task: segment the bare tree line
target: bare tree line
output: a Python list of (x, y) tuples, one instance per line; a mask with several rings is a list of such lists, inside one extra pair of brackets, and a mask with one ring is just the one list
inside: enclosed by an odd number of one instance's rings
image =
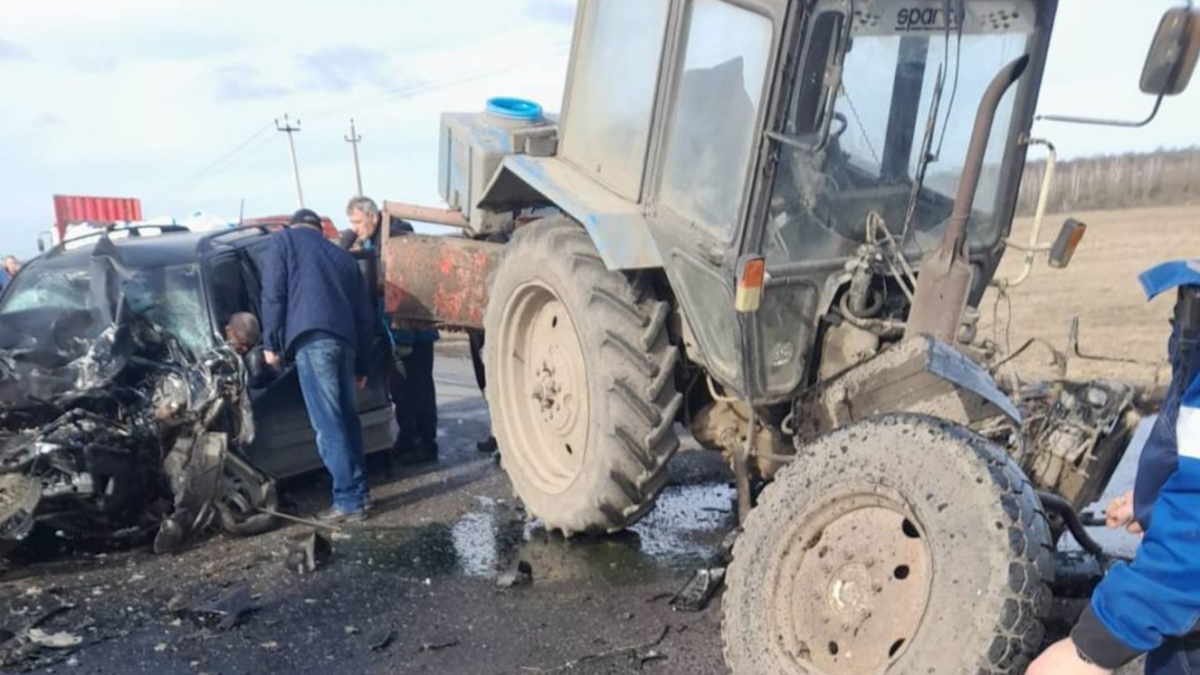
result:
[[(1048, 201), (1048, 213), (1180, 204), (1200, 202), (1200, 146), (1179, 150), (1161, 150), (1151, 153), (1129, 154), (1061, 160), (1057, 163)], [(1034, 212), (1042, 179), (1045, 171), (1045, 160), (1027, 163), (1022, 179), (1017, 209), (1018, 215), (1029, 215)]]

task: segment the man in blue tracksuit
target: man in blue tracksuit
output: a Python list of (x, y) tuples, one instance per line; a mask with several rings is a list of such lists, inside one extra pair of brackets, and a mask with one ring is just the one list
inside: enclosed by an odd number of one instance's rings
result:
[(289, 228), (272, 235), (272, 244), (264, 257), (262, 275), (262, 324), (267, 364), (277, 367), (284, 353), (295, 362), (306, 407), (316, 436), (319, 455), (333, 479), (333, 506), (317, 515), (318, 520), (333, 522), (359, 521), (365, 518), (368, 498), (362, 431), (356, 401), (356, 384), (364, 385), (375, 318), (354, 257), (323, 237), (321, 218), (311, 210), (302, 209), (294, 214)]
[[(1133, 529), (1146, 533), (1133, 563), (1114, 567), (1098, 587), (1070, 638), (1053, 645), (1026, 671), (1032, 675), (1098, 675), (1110, 672), (1146, 652), (1146, 675), (1189, 675), (1200, 672), (1200, 347), (1200, 260), (1169, 262), (1142, 274), (1140, 281), (1149, 298), (1175, 288), (1178, 294), (1169, 347), (1173, 377), (1160, 414), (1141, 457), (1132, 502)], [(1113, 517), (1110, 506), (1110, 524), (1121, 525), (1122, 516)]]

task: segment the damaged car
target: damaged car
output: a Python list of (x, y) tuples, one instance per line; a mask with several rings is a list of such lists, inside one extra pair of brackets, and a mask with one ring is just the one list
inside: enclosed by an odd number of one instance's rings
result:
[[(269, 230), (250, 227), (204, 235), (170, 227), (115, 230), (65, 244), (32, 261), (11, 282), (0, 299), (0, 555), (17, 548), (39, 526), (68, 539), (131, 542), (153, 539), (156, 551), (175, 550), (192, 534), (214, 525), (231, 534), (250, 535), (276, 525), (277, 482), (321, 467), (296, 374), (290, 364), (268, 373), (260, 351), (241, 354), (224, 341), (224, 328), (234, 314), (260, 312), (259, 261), (270, 243)], [(358, 397), (367, 452), (389, 448), (391, 415), (383, 364), (376, 368)], [(364, 281), (374, 293), (373, 259), (364, 259)], [(378, 359), (387, 359), (387, 349), (376, 349)]]

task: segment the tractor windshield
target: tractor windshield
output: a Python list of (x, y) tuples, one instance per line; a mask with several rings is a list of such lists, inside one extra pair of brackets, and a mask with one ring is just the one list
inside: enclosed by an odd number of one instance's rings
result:
[[(991, 79), (1006, 64), (1026, 52), (1036, 25), (1032, 2), (991, 1), (968, 2), (962, 21), (952, 10), (948, 27), (942, 2), (873, 3), (852, 16), (840, 85), (825, 95), (834, 98), (819, 143), (782, 145), (771, 201), (765, 246), (769, 261), (778, 264), (852, 257), (867, 237), (867, 221), (879, 218), (912, 256), (935, 247), (953, 206), (954, 196), (964, 164), (978, 104)], [(816, 91), (830, 81), (827, 75), (834, 44), (848, 35), (842, 14), (816, 14), (782, 131), (793, 138), (820, 126), (813, 123), (828, 113), (814, 103)], [(969, 227), (972, 244), (991, 244), (1000, 236), (1004, 225), (995, 217), (1000, 202), (1006, 141), (1010, 136), (1016, 89), (1006, 94), (995, 119)]]

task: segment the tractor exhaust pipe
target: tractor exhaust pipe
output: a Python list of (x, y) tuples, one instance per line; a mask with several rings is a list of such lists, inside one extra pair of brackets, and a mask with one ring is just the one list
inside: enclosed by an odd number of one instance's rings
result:
[(928, 334), (950, 344), (954, 343), (971, 288), (973, 276), (967, 243), (967, 227), (980, 178), (988, 142), (997, 109), (1004, 94), (1020, 77), (1028, 64), (1029, 56), (1025, 55), (1008, 64), (995, 76), (981, 100), (953, 209), (939, 247), (926, 256), (922, 263), (913, 302), (905, 329), (908, 336)]

